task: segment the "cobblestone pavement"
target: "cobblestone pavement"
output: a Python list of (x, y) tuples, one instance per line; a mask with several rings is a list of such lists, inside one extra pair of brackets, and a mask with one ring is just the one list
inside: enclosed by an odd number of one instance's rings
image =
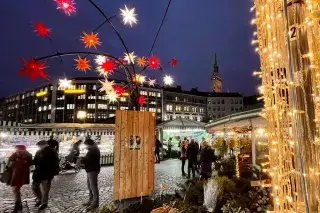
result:
[[(52, 188), (50, 193), (49, 206), (45, 213), (75, 213), (86, 212), (84, 207), (81, 204), (85, 202), (88, 196), (88, 192), (86, 188), (86, 174), (84, 170), (82, 170), (78, 173), (68, 173), (60, 175), (53, 180), (52, 184)], [(181, 176), (180, 171), (181, 162), (178, 160), (167, 160), (155, 165), (155, 176), (156, 180), (155, 191), (153, 196), (160, 193), (160, 184), (166, 184), (168, 187), (164, 193), (174, 193), (178, 183), (185, 182)], [(113, 167), (103, 167), (99, 175), (100, 204), (112, 202), (113, 180)], [(0, 213), (8, 213), (12, 211), (14, 202), (12, 198), (12, 193), (10, 188), (0, 183)], [(23, 207), (23, 213), (29, 213), (38, 212), (34, 206), (35, 202), (30, 186), (23, 186), (22, 191), (22, 196), (24, 200)]]

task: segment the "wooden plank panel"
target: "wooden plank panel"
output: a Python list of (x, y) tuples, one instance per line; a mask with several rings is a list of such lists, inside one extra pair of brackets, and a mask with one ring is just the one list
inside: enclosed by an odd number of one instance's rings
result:
[[(131, 197), (138, 197), (139, 195), (137, 188), (138, 176), (138, 163), (139, 165), (138, 156), (138, 150), (134, 150), (133, 152), (132, 159), (132, 178), (131, 187), (132, 185)], [(136, 111), (134, 111), (133, 114), (133, 135), (139, 135), (139, 113)]]
[(121, 154), (120, 161), (120, 191), (119, 195), (120, 199), (125, 198), (125, 187), (126, 183), (125, 176), (126, 178), (125, 171), (125, 149), (127, 138), (127, 115), (128, 111), (121, 111), (122, 114), (121, 119), (121, 145), (120, 156)]
[(149, 134), (150, 139), (148, 140), (150, 141), (149, 148), (149, 158), (148, 167), (149, 165), (148, 172), (149, 174), (148, 179), (149, 177), (148, 184), (148, 192), (149, 194), (154, 191), (154, 181), (155, 173), (154, 175), (155, 157), (155, 117), (152, 113), (152, 116), (150, 116), (150, 122), (149, 120), (150, 125)]
[(121, 111), (117, 110), (116, 113), (115, 132), (114, 151), (114, 175), (113, 194), (113, 199), (115, 200), (119, 200), (119, 196), (120, 180), (120, 170), (119, 172), (120, 164), (120, 147), (121, 129)]
[(132, 178), (132, 158), (131, 158), (133, 150), (130, 150), (128, 146), (129, 146), (129, 144), (130, 136), (134, 136), (133, 133), (133, 115), (134, 111), (129, 110), (127, 114), (127, 135), (128, 141), (126, 141), (125, 150), (125, 175), (125, 196), (126, 198), (130, 198), (132, 195), (131, 196)]
[(149, 135), (150, 125), (149, 120), (151, 112), (144, 112), (144, 122), (143, 147), (143, 181), (144, 179), (143, 186), (143, 195), (145, 196), (149, 194), (148, 191), (148, 185), (149, 179), (148, 177), (149, 173), (148, 169), (150, 168), (148, 167), (149, 157), (148, 159), (149, 153), (150, 139)]
[(143, 123), (144, 119), (144, 113), (140, 111), (138, 112), (139, 118), (139, 135), (141, 138), (142, 142), (142, 146), (140, 150), (138, 150), (138, 174), (137, 191), (137, 195), (140, 196), (141, 196), (141, 193), (143, 193), (143, 181), (144, 183), (143, 176), (143, 169), (144, 165), (143, 158), (143, 147), (145, 142), (143, 137), (144, 127)]

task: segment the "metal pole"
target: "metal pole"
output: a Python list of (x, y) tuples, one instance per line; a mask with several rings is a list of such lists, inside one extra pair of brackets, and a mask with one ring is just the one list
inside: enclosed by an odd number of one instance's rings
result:
[[(291, 82), (294, 82), (294, 73), (292, 63), (291, 47), (289, 31), (289, 29), (288, 6), (287, 8), (288, 3), (287, 0), (283, 0), (283, 11), (285, 16), (286, 36), (287, 45), (288, 57), (288, 68), (289, 78)], [(310, 213), (308, 198), (306, 184), (306, 182), (304, 174), (305, 172), (303, 162), (303, 155), (300, 141), (298, 139), (297, 147), (298, 145), (298, 163), (300, 172), (302, 173), (301, 178), (301, 184), (305, 206), (306, 213)], [(294, 107), (298, 105), (296, 105), (295, 96), (295, 89), (290, 89), (292, 100), (292, 106)], [(292, 132), (293, 134), (295, 129), (296, 131), (297, 125), (296, 120), (297, 122), (296, 116), (293, 116), (292, 119), (293, 130)]]

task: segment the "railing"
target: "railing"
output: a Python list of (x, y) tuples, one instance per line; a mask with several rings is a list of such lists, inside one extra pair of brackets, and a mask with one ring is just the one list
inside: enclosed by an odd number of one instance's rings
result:
[[(114, 163), (114, 154), (112, 153), (110, 154), (101, 155), (100, 160), (101, 167), (102, 166), (106, 166), (113, 165)], [(5, 160), (1, 160), (0, 163), (0, 174), (3, 173), (7, 164), (7, 161)]]

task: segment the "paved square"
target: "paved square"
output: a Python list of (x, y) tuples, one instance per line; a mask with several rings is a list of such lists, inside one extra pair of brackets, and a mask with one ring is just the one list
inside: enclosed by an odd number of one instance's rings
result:
[[(57, 176), (53, 181), (49, 202), (49, 208), (44, 212), (55, 213), (75, 213), (86, 212), (84, 207), (82, 205), (88, 197), (88, 192), (86, 186), (86, 174), (84, 170), (82, 170), (78, 173), (68, 173)], [(167, 160), (155, 165), (155, 174), (156, 182), (154, 195), (160, 193), (160, 184), (166, 184), (169, 188), (163, 193), (174, 193), (178, 183), (184, 182), (184, 180), (181, 176), (181, 161), (177, 160)], [(113, 192), (113, 167), (102, 167), (99, 177), (100, 200), (100, 204), (108, 203), (112, 201)], [(11, 188), (5, 185), (0, 183), (0, 213), (12, 213), (14, 203), (12, 195)], [(22, 197), (24, 200), (24, 206), (23, 213), (33, 213), (38, 211), (34, 207), (35, 201), (29, 184), (22, 187)]]

